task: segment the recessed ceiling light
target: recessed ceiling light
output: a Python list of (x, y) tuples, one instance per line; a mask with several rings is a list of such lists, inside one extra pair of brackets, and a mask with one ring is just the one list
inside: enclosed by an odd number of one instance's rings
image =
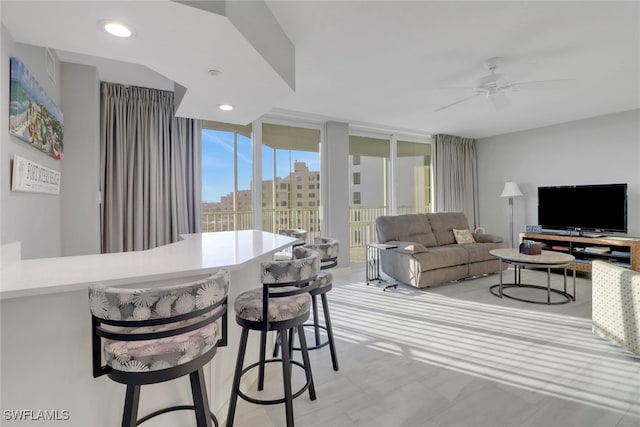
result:
[(211, 69), (207, 72), (212, 76), (217, 76), (221, 74), (221, 71), (216, 69)]
[(218, 107), (221, 110), (225, 111), (229, 111), (233, 110), (233, 106), (232, 106), (228, 104), (219, 104)]
[(103, 30), (112, 35), (117, 37), (126, 38), (132, 36), (132, 31), (125, 25), (121, 23), (114, 21), (102, 21), (98, 24)]

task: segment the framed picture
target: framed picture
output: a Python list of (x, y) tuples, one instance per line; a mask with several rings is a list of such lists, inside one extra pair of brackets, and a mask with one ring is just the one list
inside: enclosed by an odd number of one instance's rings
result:
[(40, 165), (30, 160), (14, 155), (11, 190), (13, 191), (41, 193), (57, 195), (60, 194), (61, 172)]
[(10, 115), (9, 133), (15, 136), (57, 159), (62, 159), (63, 145), (63, 120), (62, 113), (58, 107), (47, 94), (34, 77), (20, 60), (12, 57), (10, 61), (11, 65), (10, 80)]

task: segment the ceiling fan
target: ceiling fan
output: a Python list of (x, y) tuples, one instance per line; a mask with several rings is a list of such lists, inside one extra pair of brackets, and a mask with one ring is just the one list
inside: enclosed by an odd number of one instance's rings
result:
[(473, 94), (446, 105), (433, 111), (438, 112), (469, 100), (477, 96), (484, 95), (490, 100), (496, 109), (504, 109), (511, 105), (506, 92), (516, 92), (523, 88), (529, 88), (551, 86), (556, 83), (568, 83), (575, 82), (575, 79), (562, 79), (531, 81), (512, 82), (505, 78), (505, 74), (499, 73), (497, 71), (499, 63), (504, 59), (500, 57), (493, 57), (485, 61), (485, 64), (490, 73), (478, 79), (475, 87), (464, 88), (474, 90)]

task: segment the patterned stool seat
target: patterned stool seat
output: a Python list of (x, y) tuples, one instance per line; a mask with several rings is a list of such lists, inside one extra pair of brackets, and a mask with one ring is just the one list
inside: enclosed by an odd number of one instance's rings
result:
[[(209, 408), (203, 366), (211, 361), (217, 351), (217, 347), (226, 345), (227, 296), (229, 285), (229, 271), (223, 269), (204, 277), (170, 280), (162, 286), (142, 288), (108, 287), (99, 284), (89, 287), (89, 303), (92, 325), (92, 355), (93, 377), (108, 375), (112, 380), (126, 385), (125, 401), (122, 422), (122, 426), (135, 426), (157, 416), (173, 411), (192, 410), (196, 413), (196, 426), (218, 426), (218, 421)], [(194, 405), (177, 405), (157, 410), (139, 419), (138, 410), (141, 386), (169, 381), (184, 376), (189, 376)]]
[[(204, 354), (212, 348), (221, 337), (221, 329), (218, 323), (212, 323), (196, 330), (170, 337), (151, 340), (133, 341), (104, 340), (103, 352), (106, 364), (114, 369), (129, 372), (144, 372), (165, 369), (184, 364)], [(168, 325), (149, 326), (131, 329), (127, 332), (134, 334), (167, 331), (187, 326), (205, 320), (208, 316), (205, 315)], [(114, 328), (112, 332), (119, 332), (120, 328)]]
[[(267, 314), (269, 322), (288, 320), (302, 316), (310, 311), (311, 303), (311, 297), (309, 293), (303, 293), (295, 295), (269, 299)], [(245, 320), (258, 322), (262, 321), (263, 313), (263, 288), (257, 288), (240, 294), (236, 299), (234, 305), (237, 317)], [(291, 291), (297, 289), (294, 287), (283, 287), (276, 289), (272, 289), (273, 293)]]

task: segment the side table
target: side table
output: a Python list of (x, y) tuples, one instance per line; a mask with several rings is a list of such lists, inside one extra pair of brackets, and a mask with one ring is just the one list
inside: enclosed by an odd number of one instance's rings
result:
[(397, 248), (397, 245), (373, 243), (366, 243), (366, 284), (375, 283), (373, 284), (384, 286), (383, 292), (390, 288), (397, 288), (398, 284), (396, 283), (391, 283), (382, 278), (380, 274), (380, 251)]

